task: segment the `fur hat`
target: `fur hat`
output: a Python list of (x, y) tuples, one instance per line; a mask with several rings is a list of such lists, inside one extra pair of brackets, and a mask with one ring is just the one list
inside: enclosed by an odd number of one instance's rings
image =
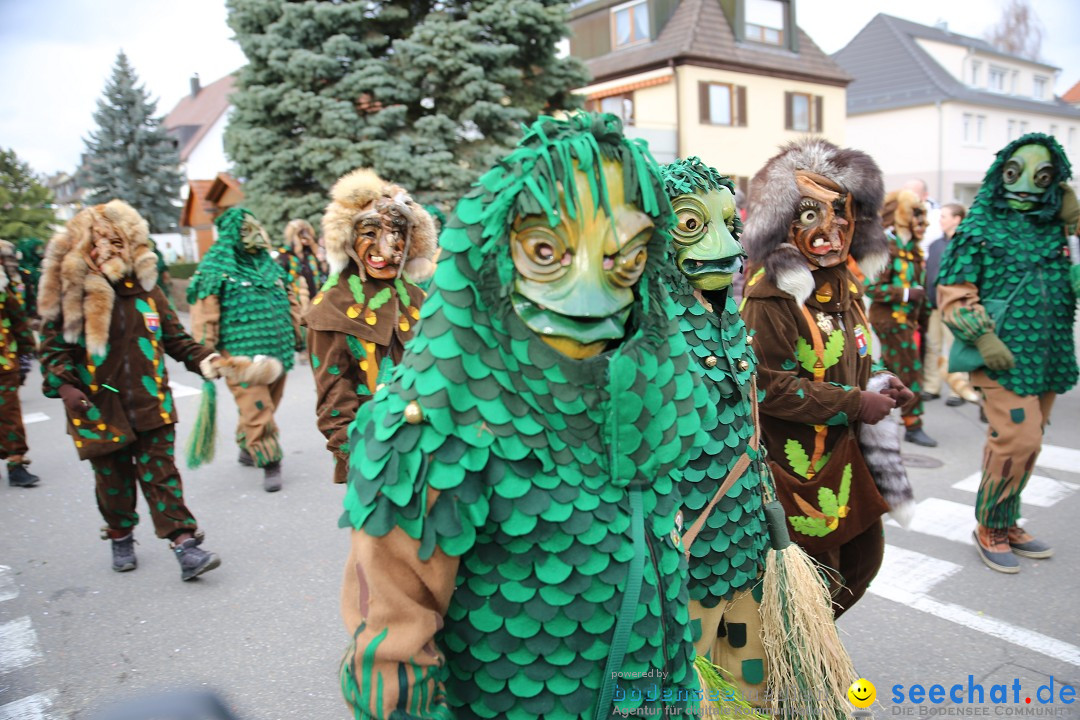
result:
[(328, 264), (331, 274), (341, 273), (351, 261), (357, 263), (363, 273), (363, 268), (355, 250), (355, 229), (357, 221), (364, 215), (394, 212), (404, 217), (408, 223), (407, 249), (404, 265), (404, 274), (412, 281), (422, 281), (430, 277), (434, 271), (433, 258), (436, 254), (438, 237), (433, 220), (426, 210), (412, 199), (403, 188), (382, 179), (371, 169), (360, 168), (340, 178), (331, 189), (331, 200), (322, 219), (322, 226)]
[(924, 205), (915, 192), (907, 189), (902, 189), (888, 193), (885, 198), (881, 214), (881, 225), (887, 229), (901, 227), (910, 228), (913, 222), (915, 208)]
[(851, 195), (855, 226), (850, 252), (868, 279), (875, 278), (888, 261), (888, 243), (879, 219), (884, 193), (881, 171), (871, 157), (861, 151), (841, 148), (821, 138), (806, 138), (787, 144), (751, 180), (748, 214), (741, 241), (752, 264), (764, 267), (767, 278), (782, 290), (794, 296), (799, 303), (804, 302), (814, 288), (812, 273), (806, 260), (796, 247), (788, 242), (789, 229), (801, 197), (795, 178), (796, 171), (808, 171), (830, 179)]
[(85, 208), (69, 221), (65, 228), (51, 239), (46, 249), (38, 298), (38, 312), (45, 321), (55, 320), (63, 314), (63, 335), (66, 342), (75, 343), (85, 333), (87, 350), (93, 355), (105, 355), (115, 294), (111, 282), (118, 282), (122, 276), (117, 259), (108, 248), (101, 248), (96, 263), (92, 258), (94, 247), (93, 227), (100, 223), (109, 224), (128, 243), (134, 275), (143, 289), (149, 292), (157, 282), (157, 259), (150, 246), (147, 222), (129, 205), (117, 199), (104, 204)]
[(316, 234), (313, 227), (307, 220), (301, 219), (294, 219), (287, 224), (285, 230), (285, 247), (297, 255), (301, 255), (303, 251), (303, 242), (300, 237), (301, 232), (306, 230), (311, 238), (313, 243), (316, 239)]

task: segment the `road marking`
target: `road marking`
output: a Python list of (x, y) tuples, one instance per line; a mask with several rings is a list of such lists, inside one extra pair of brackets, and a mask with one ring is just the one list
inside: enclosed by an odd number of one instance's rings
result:
[[(974, 510), (972, 506), (932, 497), (917, 503), (912, 520), (907, 530), (931, 535), (966, 544), (973, 544), (971, 533), (975, 526)], [(900, 527), (895, 520), (889, 519), (885, 524)]]
[(7, 566), (0, 565), (0, 601), (10, 600), (15, 598), (20, 594), (14, 578), (14, 574), (11, 568)]
[(46, 414), (41, 412), (32, 412), (23, 415), (23, 421), (24, 425), (48, 421), (51, 417)]
[[(1033, 474), (1030, 478), (1021, 495), (1022, 503), (1042, 507), (1050, 507), (1080, 489), (1080, 485)], [(953, 488), (977, 493), (981, 481), (982, 473), (977, 472), (952, 485)]]
[(1075, 473), (1080, 473), (1080, 450), (1058, 446), (1044, 444), (1035, 465), (1046, 469), (1060, 470)]
[(169, 386), (174, 398), (178, 398), (197, 395), (201, 395), (201, 389), (170, 381)]
[(29, 617), (24, 617), (0, 624), (0, 674), (12, 671), (42, 661), (43, 657), (38, 644), (36, 633), (33, 628)]
[(55, 716), (48, 712), (54, 703), (57, 692), (54, 689), (44, 693), (39, 693), (2, 706), (0, 706), (0, 720), (52, 720)]
[(881, 570), (868, 589), (869, 593), (934, 616), (1055, 659), (1080, 667), (1080, 647), (1031, 630), (1025, 629), (952, 603), (940, 601), (927, 596), (926, 592), (935, 585), (960, 570), (962, 566), (886, 544), (885, 556)]

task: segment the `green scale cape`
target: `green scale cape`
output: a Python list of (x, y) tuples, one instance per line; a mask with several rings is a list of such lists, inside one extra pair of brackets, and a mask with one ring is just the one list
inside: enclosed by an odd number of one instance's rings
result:
[(241, 243), (241, 232), (245, 216), (253, 215), (245, 209), (231, 208), (215, 220), (218, 230), (218, 238), (200, 263), (188, 287), (187, 298), (191, 304), (210, 296), (218, 297), (221, 308), (219, 339), (217, 349), (241, 356), (267, 355), (279, 359), (287, 370), (294, 366), (295, 334), (292, 322), (286, 274), (264, 249), (249, 254)]
[[(762, 481), (758, 453), (747, 448), (754, 431), (750, 385), (757, 359), (747, 341), (746, 327), (739, 314), (735, 300), (726, 294), (723, 312), (710, 312), (693, 296), (693, 289), (680, 273), (671, 284), (677, 320), (694, 360), (690, 367), (702, 377), (709, 394), (709, 404), (717, 409), (717, 417), (703, 428), (709, 438), (685, 468), (679, 488), (683, 498), (684, 526), (691, 526), (727, 477), (731, 469), (743, 453), (750, 453), (751, 465), (712, 510), (691, 548), (689, 587), (690, 598), (709, 608), (753, 585), (762, 573), (769, 544), (762, 495)], [(715, 366), (709, 367), (704, 363), (709, 356), (717, 359)], [(737, 363), (746, 359), (747, 369), (740, 370)]]
[(1040, 133), (1030, 133), (1017, 139), (998, 152), (971, 209), (945, 250), (937, 285), (976, 284), (982, 302), (1007, 299), (1028, 272), (1033, 270), (1015, 295), (998, 328), (998, 335), (1016, 357), (1016, 367), (1007, 371), (987, 371), (989, 377), (1020, 396), (1065, 392), (1076, 384), (1078, 374), (1073, 335), (1073, 323), (1076, 300), (1069, 278), (1070, 261), (1066, 254), (1062, 222), (1057, 216), (1061, 202), (1061, 189), (1053, 184), (1046, 194), (1047, 200), (1039, 211), (1024, 213), (1008, 207), (1003, 197), (1002, 167), (1021, 145), (1037, 143), (1049, 148), (1060, 181), (1071, 177), (1070, 164), (1056, 139)]
[[(679, 475), (692, 445), (705, 443), (701, 418), (714, 425), (706, 392), (688, 368), (687, 345), (669, 317), (670, 303), (658, 282), (672, 216), (653, 161), (636, 141), (625, 141), (613, 116), (581, 116), (564, 123), (541, 117), (516, 150), (478, 182), (476, 189), (459, 203), (441, 236), (442, 256), (414, 338), (389, 384), (360, 409), (353, 431), (349, 487), (343, 523), (380, 537), (397, 525), (419, 541), (423, 559), (437, 546), (461, 559), (457, 588), (437, 641), (448, 659), (442, 675), (450, 704), (459, 718), (592, 718), (597, 701), (634, 549), (631, 537), (631, 483), (642, 490), (648, 551), (640, 596), (621, 672), (639, 675), (620, 679), (615, 705), (621, 709), (673, 707), (691, 710), (696, 689), (684, 560), (675, 530)], [(602, 158), (624, 162), (626, 195), (658, 223), (621, 347), (581, 362), (559, 354), (528, 329), (512, 310), (509, 294), (514, 272), (509, 250), (509, 225), (518, 214), (550, 213), (560, 206), (560, 180), (572, 190), (571, 158), (586, 171)], [(423, 424), (405, 424), (402, 411), (414, 400), (424, 409)], [(428, 513), (423, 512), (427, 488), (442, 492)], [(670, 673), (664, 681), (640, 675), (658, 670)]]

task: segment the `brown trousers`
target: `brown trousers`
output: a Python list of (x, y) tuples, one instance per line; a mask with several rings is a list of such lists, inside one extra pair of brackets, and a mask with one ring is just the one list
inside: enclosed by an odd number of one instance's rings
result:
[(837, 619), (860, 599), (879, 570), (883, 560), (884, 548), (884, 533), (882, 521), (879, 517), (869, 528), (842, 545), (829, 551), (811, 556), (822, 565), (839, 573), (839, 579), (829, 575), (830, 589), (833, 599), (834, 612)]
[(881, 360), (890, 372), (896, 375), (914, 394), (911, 400), (901, 407), (904, 424), (909, 429), (919, 428), (922, 424), (923, 404), (919, 394), (922, 389), (922, 363), (915, 339), (916, 327), (905, 323), (895, 323), (880, 327), (875, 325), (874, 329), (882, 346)]
[(285, 374), (269, 385), (257, 385), (246, 383), (236, 383), (227, 379), (227, 384), (237, 403), (239, 416), (236, 434), (237, 444), (250, 453), (256, 467), (261, 467), (281, 461), (283, 454), (279, 441), (279, 431), (273, 416), (282, 398), (286, 378)]
[(1019, 396), (989, 378), (983, 370), (972, 373), (972, 384), (983, 394), (985, 411), (988, 421), (988, 429), (983, 461), (983, 473), (976, 501), (975, 515), (979, 524), (991, 528), (1007, 528), (1015, 525), (1020, 515), (1021, 494), (1031, 475), (1041, 448), (1044, 429), (1049, 420), (1056, 393), (1047, 393), (1036, 396)]
[(17, 371), (12, 373), (0, 373), (0, 459), (6, 458), (12, 461), (22, 460), (24, 456), (28, 451), (25, 428), (23, 424), (19, 394), (19, 375)]
[(129, 532), (140, 522), (136, 508), (136, 483), (141, 487), (152, 517), (156, 535), (160, 538), (168, 538), (180, 532), (194, 532), (197, 527), (195, 519), (184, 502), (182, 482), (174, 461), (175, 426), (171, 424), (149, 431), (136, 432), (134, 442), (112, 453), (90, 460), (95, 476), (98, 507), (109, 529), (117, 533)]

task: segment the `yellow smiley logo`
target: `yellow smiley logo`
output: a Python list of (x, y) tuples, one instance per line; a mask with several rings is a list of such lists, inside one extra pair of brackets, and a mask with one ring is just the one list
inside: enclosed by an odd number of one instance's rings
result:
[(866, 679), (861, 678), (852, 683), (848, 690), (848, 698), (854, 707), (866, 709), (873, 704), (876, 698), (876, 689), (874, 685)]

